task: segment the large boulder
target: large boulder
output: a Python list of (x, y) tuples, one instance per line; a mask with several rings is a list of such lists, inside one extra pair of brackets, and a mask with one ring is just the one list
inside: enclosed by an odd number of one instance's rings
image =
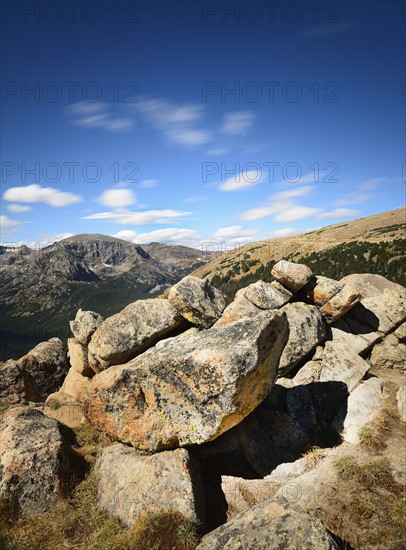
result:
[(331, 323), (338, 319), (353, 308), (360, 300), (361, 294), (348, 284), (345, 284), (342, 289), (331, 298), (321, 307), (320, 311), (326, 318)]
[(41, 400), (41, 395), (31, 375), (26, 371), (18, 366), (17, 362), (13, 360), (8, 361), (0, 364), (0, 402), (7, 404), (15, 404), (21, 402), (33, 401), (35, 402)]
[(344, 440), (354, 444), (359, 443), (359, 433), (361, 429), (371, 421), (376, 413), (379, 409), (381, 404), (382, 382), (379, 378), (370, 378), (358, 386), (351, 394), (348, 399), (347, 410), (344, 422)]
[(272, 549), (307, 550), (338, 550), (337, 544), (321, 522), (308, 514), (298, 507), (288, 504), (280, 504), (271, 500), (269, 500), (239, 514), (232, 520), (204, 536), (196, 550), (268, 550)]
[(143, 456), (134, 448), (118, 443), (106, 448), (96, 462), (95, 471), (98, 481), (97, 497), (99, 506), (120, 519), (128, 525), (140, 516), (147, 513), (156, 513), (162, 510), (178, 512), (194, 523), (201, 523), (204, 519), (204, 493), (199, 465), (186, 449), (179, 449)]
[(67, 357), (63, 344), (59, 338), (52, 338), (49, 340), (41, 343), (36, 346), (16, 362), (19, 368), (29, 373), (31, 376), (39, 393), (39, 400), (44, 401), (49, 394), (56, 391), (60, 388), (69, 368)]
[(27, 407), (17, 407), (10, 410), (0, 416), (0, 496), (12, 507), (27, 515), (36, 515), (50, 510), (57, 505), (71, 479), (71, 462), (69, 448), (61, 429), (60, 423), (44, 415), (38, 410)]
[(85, 346), (89, 343), (92, 335), (104, 320), (102, 316), (95, 312), (91, 311), (84, 311), (81, 309), (79, 309), (76, 314), (75, 320), (69, 322), (72, 333), (78, 342)]
[(332, 279), (322, 276), (314, 276), (309, 282), (304, 289), (307, 296), (311, 299), (314, 304), (318, 306), (322, 306), (328, 302), (332, 298), (344, 287), (344, 284)]
[(23, 403), (28, 401), (37, 402), (45, 401), (48, 395), (58, 390), (61, 386), (69, 368), (68, 360), (62, 343), (59, 338), (53, 338), (48, 341), (40, 343), (24, 356), (17, 360), (10, 360), (0, 364), (0, 401), (9, 404)]
[(259, 314), (261, 311), (258, 307), (242, 295), (240, 295), (226, 307), (222, 315), (219, 320), (215, 324), (215, 326), (226, 324), (240, 320), (246, 318), (252, 318)]
[(90, 386), (90, 379), (82, 375), (73, 367), (71, 367), (68, 372), (68, 373), (60, 390), (60, 392), (67, 395), (71, 397), (78, 402), (83, 402), (86, 396), (88, 390)]
[(163, 341), (126, 365), (112, 367), (93, 377), (88, 397), (84, 403), (85, 413), (94, 426), (117, 439), (143, 449), (155, 451), (204, 442), (214, 439), (237, 424), (245, 417), (270, 393), (276, 377), (278, 362), (287, 338), (287, 321), (284, 312), (261, 312), (253, 320), (243, 320), (191, 334), (182, 335)]
[(128, 361), (143, 352), (161, 339), (169, 336), (173, 336), (182, 322), (182, 317), (174, 307), (165, 299), (148, 299), (137, 301), (127, 306), (120, 312), (106, 319), (97, 329), (92, 336), (88, 347), (91, 367), (97, 365), (99, 370)]
[(182, 315), (188, 321), (199, 328), (209, 328), (218, 320), (226, 306), (226, 302), (222, 293), (214, 287), (207, 281), (193, 276), (187, 276), (178, 283), (169, 289), (167, 296), (169, 301)]
[(311, 269), (305, 265), (286, 261), (287, 260), (281, 260), (275, 264), (271, 272), (272, 276), (279, 282), (289, 290), (294, 293), (298, 292), (303, 287), (309, 282), (313, 275)]
[(400, 342), (395, 333), (386, 336), (383, 341), (377, 344), (373, 347), (369, 361), (370, 365), (376, 368), (395, 369), (406, 370), (406, 345)]
[(397, 327), (398, 325), (406, 320), (406, 288), (394, 283), (379, 275), (373, 274), (354, 274), (342, 278), (341, 282), (348, 284), (363, 296), (361, 302), (354, 307), (349, 314), (353, 318), (357, 319), (361, 324), (369, 326), (375, 331), (379, 331), (387, 334)]
[(279, 368), (279, 375), (282, 376), (286, 374), (290, 371), (302, 360), (321, 342), (326, 338), (326, 331), (323, 319), (317, 307), (299, 302), (287, 304), (281, 308), (287, 315), (289, 326), (289, 338), (281, 358)]
[(342, 343), (328, 341), (325, 345), (321, 360), (322, 365), (319, 377), (319, 382), (329, 382), (333, 381), (346, 383), (349, 394), (356, 387), (370, 368), (367, 362), (360, 357), (357, 353), (353, 351), (351, 347)]
[(88, 361), (88, 352), (85, 346), (84, 346), (74, 338), (69, 338), (67, 343), (68, 347), (69, 362), (74, 369), (80, 374), (84, 376), (90, 377), (95, 373), (89, 366)]
[(289, 297), (275, 288), (261, 280), (251, 284), (245, 288), (238, 291), (236, 297), (240, 295), (243, 296), (253, 304), (262, 310), (275, 309), (279, 308), (289, 301)]

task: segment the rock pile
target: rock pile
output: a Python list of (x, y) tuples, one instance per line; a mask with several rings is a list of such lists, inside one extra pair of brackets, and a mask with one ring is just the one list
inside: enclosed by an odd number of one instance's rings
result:
[[(216, 506), (206, 482), (218, 479), (229, 508), (229, 522), (205, 536), (198, 548), (278, 548), (289, 539), (295, 548), (337, 548), (336, 543), (319, 521), (280, 497), (279, 491), (287, 481), (307, 475), (301, 456), (323, 432), (323, 445), (357, 445), (359, 430), (374, 417), (381, 404), (382, 382), (368, 373), (371, 366), (405, 370), (406, 289), (374, 274), (352, 275), (337, 281), (313, 274), (308, 267), (282, 260), (273, 267), (273, 283), (258, 281), (238, 291), (233, 302), (226, 307), (224, 296), (207, 282), (190, 275), (165, 292), (164, 298), (137, 301), (105, 320), (95, 312), (79, 311), (70, 326), (74, 337), (68, 340), (68, 358), (58, 338), (39, 345), (23, 358), (0, 365), (0, 401), (9, 404), (46, 401), (43, 410), (49, 417), (54, 409), (75, 406), (80, 413), (68, 425), (86, 421), (118, 442), (102, 451), (96, 462), (99, 505), (129, 524), (144, 512), (171, 509), (211, 530), (220, 523), (210, 523), (210, 507)], [(0, 416), (0, 424), (4, 429), (0, 459), (0, 495), (15, 501), (27, 514), (51, 508), (72, 470), (61, 424), (31, 407), (18, 407)], [(398, 391), (399, 411), (404, 422), (405, 390)], [(37, 486), (28, 476), (27, 469), (42, 469)], [(37, 448), (35, 461), (28, 453), (25, 464), (19, 459), (31, 445)], [(20, 436), (32, 431), (35, 443)], [(228, 475), (216, 466), (227, 463)]]

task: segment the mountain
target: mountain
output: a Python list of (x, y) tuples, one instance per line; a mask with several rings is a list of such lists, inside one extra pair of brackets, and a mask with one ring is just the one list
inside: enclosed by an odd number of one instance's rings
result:
[(111, 315), (137, 299), (155, 296), (210, 258), (208, 253), (203, 259), (200, 252), (191, 248), (154, 243), (142, 247), (130, 242), (98, 234), (82, 234), (65, 239), (39, 250), (32, 250), (25, 246), (13, 248), (3, 246), (0, 250), (0, 307), (1, 323), (0, 360), (21, 354), (40, 341), (55, 335), (65, 338), (67, 334), (67, 320), (73, 318), (78, 308), (95, 310), (104, 316)]
[(406, 286), (405, 264), (406, 248), (406, 207), (334, 225), (295, 235), (246, 244), (217, 256), (214, 260), (194, 271), (194, 275), (210, 280), (212, 284), (224, 292), (230, 303), (237, 290), (260, 279), (272, 281), (271, 271), (274, 264), (281, 259), (306, 263), (313, 271), (325, 276), (337, 279), (354, 272), (363, 273), (378, 273), (397, 283)]

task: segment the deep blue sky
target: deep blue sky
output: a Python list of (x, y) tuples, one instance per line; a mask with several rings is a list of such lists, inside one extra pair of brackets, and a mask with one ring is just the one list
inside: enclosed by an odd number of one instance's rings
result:
[(405, 202), (406, 20), (405, 3), (397, 0), (376, 1), (202, 2), (118, 1), (60, 2), (2, 2), (2, 242), (44, 243), (76, 233), (104, 233), (139, 242), (160, 241), (200, 246), (201, 241), (240, 243), (297, 232), (404, 206)]

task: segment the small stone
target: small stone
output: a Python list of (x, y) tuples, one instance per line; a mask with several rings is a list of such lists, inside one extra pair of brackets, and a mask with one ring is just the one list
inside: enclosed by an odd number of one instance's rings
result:
[(78, 342), (85, 346), (89, 343), (91, 336), (104, 320), (102, 316), (95, 312), (91, 311), (83, 311), (82, 309), (78, 309), (75, 320), (69, 322), (71, 330), (74, 336)]

